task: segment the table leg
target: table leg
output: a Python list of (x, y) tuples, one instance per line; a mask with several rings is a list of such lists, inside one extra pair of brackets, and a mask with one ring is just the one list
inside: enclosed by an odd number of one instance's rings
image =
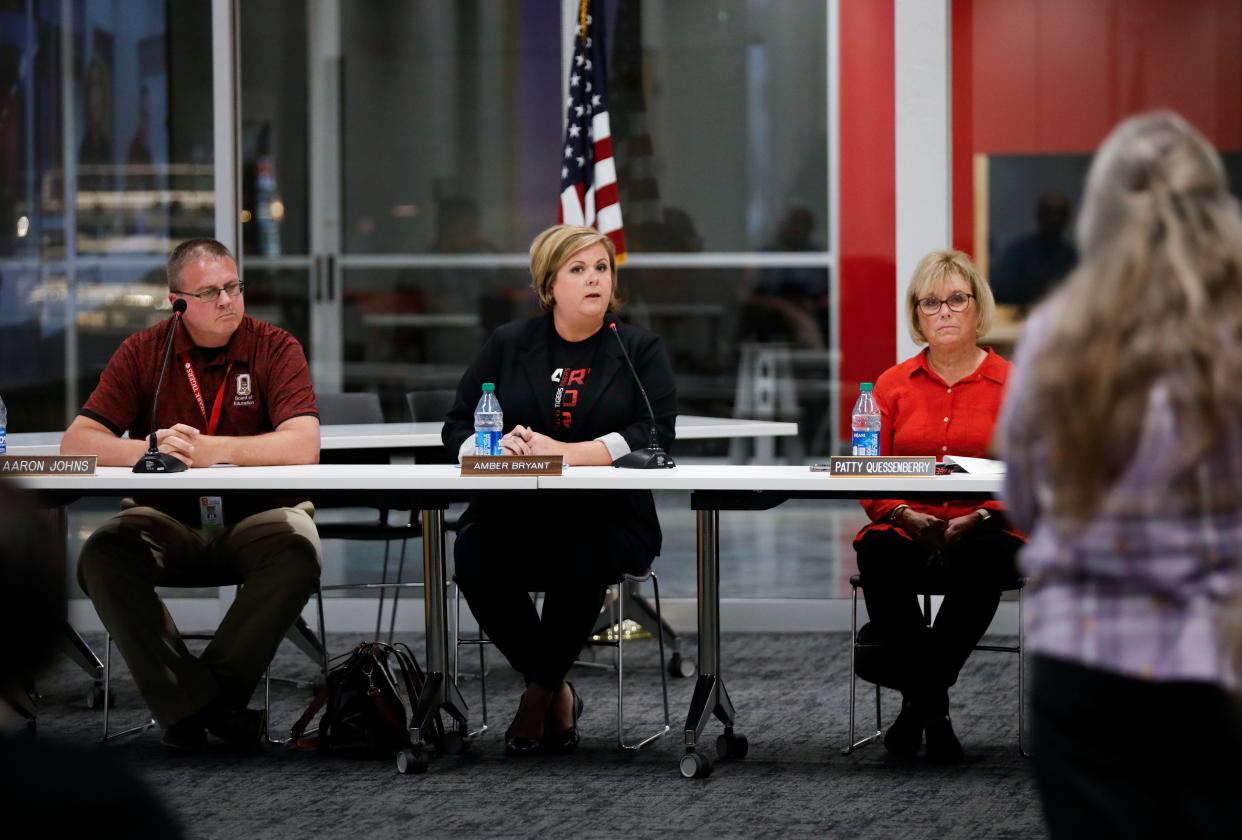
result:
[(447, 609), (445, 589), (444, 534), (444, 509), (423, 509), (421, 513), (423, 546), (426, 647), (426, 675), (423, 690), (410, 722), (411, 737), (414, 747), (413, 755), (398, 760), (398, 767), (404, 772), (418, 772), (426, 768), (421, 729), (440, 711), (446, 711), (457, 724), (451, 734), (447, 731), (443, 743), (433, 745), (445, 752), (454, 752), (464, 748), (468, 731), (466, 703), (447, 669), (448, 656)]
[(719, 510), (699, 510), (697, 514), (698, 612), (699, 647), (698, 652), (698, 676), (684, 730), (685, 752), (679, 764), (682, 775), (688, 778), (707, 776), (712, 770), (712, 759), (700, 749), (700, 740), (707, 721), (713, 715), (724, 724), (725, 733), (716, 740), (718, 758), (724, 759), (745, 757), (748, 747), (745, 737), (734, 733), (735, 712), (720, 671), (719, 572)]

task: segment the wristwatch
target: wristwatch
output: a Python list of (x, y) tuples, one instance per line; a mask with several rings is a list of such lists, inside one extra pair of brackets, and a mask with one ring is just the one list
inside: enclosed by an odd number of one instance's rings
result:
[(980, 518), (982, 522), (987, 522), (992, 516), (990, 512), (986, 509), (981, 508), (976, 510), (975, 512)]

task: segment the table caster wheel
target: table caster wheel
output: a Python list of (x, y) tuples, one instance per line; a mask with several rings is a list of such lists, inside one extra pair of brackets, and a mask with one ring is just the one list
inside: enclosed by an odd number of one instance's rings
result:
[(697, 669), (696, 664), (691, 660), (683, 658), (680, 653), (674, 652), (668, 662), (668, 669), (669, 675), (675, 678), (688, 678), (696, 675)]
[(469, 737), (461, 732), (454, 731), (450, 731), (445, 733), (439, 741), (438, 746), (439, 751), (443, 754), (450, 755), (457, 755), (462, 754), (468, 751), (472, 742)]
[(748, 755), (749, 744), (746, 736), (729, 733), (719, 735), (716, 741), (717, 756), (722, 760), (739, 760), (744, 758)]
[(421, 749), (407, 749), (402, 750), (397, 754), (396, 761), (397, 770), (401, 774), (418, 774), (425, 773), (428, 767), (428, 762)]
[(686, 778), (704, 778), (710, 775), (713, 768), (713, 764), (710, 758), (702, 753), (686, 753), (680, 760), (679, 767), (682, 776)]

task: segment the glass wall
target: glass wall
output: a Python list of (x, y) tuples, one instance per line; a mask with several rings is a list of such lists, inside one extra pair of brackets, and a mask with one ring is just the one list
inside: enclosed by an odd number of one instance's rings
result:
[(147, 0), (130, 3), (16, 0), (0, 7), (0, 360), (0, 390), (8, 407), (10, 432), (62, 429), (76, 412), (121, 339), (167, 315), (168, 305), (162, 269), (167, 250), (180, 238), (213, 234), (214, 190), (212, 170), (210, 5), (206, 2), (169, 4)]
[[(536, 233), (556, 221), (569, 35), (565, 27), (577, 0), (372, 0), (362, 8), (337, 0), (282, 0), (247, 6), (240, 20), (243, 231), (248, 311), (292, 330), (308, 348), (317, 390), (378, 392), (388, 421), (409, 420), (406, 392), (453, 388), (491, 329), (539, 311), (529, 285), (526, 249)], [(834, 451), (837, 366), (830, 305), (828, 94), (828, 4), (822, 0), (730, 0), (691, 4), (665, 0), (607, 0), (612, 130), (630, 258), (619, 275), (628, 300), (621, 316), (657, 331), (667, 343), (678, 379), (681, 413), (796, 420), (803, 434), (778, 446), (777, 454), (796, 460)], [(825, 568), (838, 553), (820, 523), (791, 555)], [(678, 457), (750, 457), (750, 444), (711, 441), (679, 443)], [(754, 595), (804, 595), (794, 564), (784, 573), (776, 565)], [(693, 593), (692, 550), (669, 549), (679, 556), (673, 594)], [(757, 549), (742, 542), (737, 562), (744, 566)], [(841, 590), (828, 571), (818, 595)], [(664, 506), (671, 517), (685, 499)]]

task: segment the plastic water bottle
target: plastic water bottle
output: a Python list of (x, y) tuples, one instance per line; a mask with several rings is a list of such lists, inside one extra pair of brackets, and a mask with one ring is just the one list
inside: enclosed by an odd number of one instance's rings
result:
[(860, 383), (860, 394), (855, 403), (852, 412), (852, 456), (880, 456), (880, 443), (881, 415), (874, 398), (872, 383)]
[(500, 440), (503, 433), (503, 412), (495, 394), (495, 383), (485, 382), (482, 386), (482, 394), (476, 406), (474, 414), (475, 448), (477, 455), (502, 455)]
[(6, 454), (7, 450), (7, 409), (1, 397), (0, 399), (0, 455)]

